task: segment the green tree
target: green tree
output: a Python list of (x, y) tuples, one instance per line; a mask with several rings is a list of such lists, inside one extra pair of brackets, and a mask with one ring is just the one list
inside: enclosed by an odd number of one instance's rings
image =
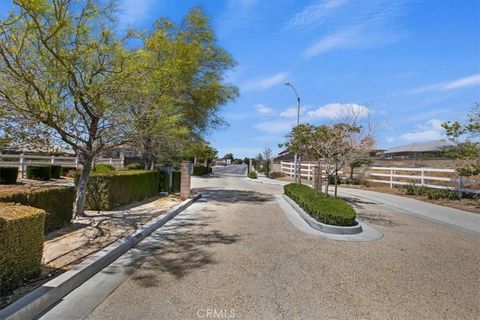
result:
[[(300, 124), (292, 129), (290, 133), (288, 133), (286, 137), (287, 141), (281, 145), (287, 148), (290, 152), (298, 154), (298, 162), (297, 164), (298, 168), (301, 168), (301, 160), (307, 156), (308, 156), (311, 149), (311, 145), (315, 127), (309, 124)], [(301, 175), (299, 171), (298, 176), (298, 182), (301, 183)]]
[(0, 95), (8, 114), (16, 119), (12, 124), (11, 129), (20, 124), (27, 128), (42, 127), (75, 151), (83, 168), (80, 175), (74, 211), (78, 215), (83, 215), (87, 184), (94, 159), (102, 151), (121, 144), (126, 140), (125, 96), (127, 92), (126, 87), (125, 61), (129, 54), (124, 48), (122, 40), (117, 38), (108, 26), (112, 13), (113, 3), (109, 1), (42, 0), (38, 1), (24, 0), (14, 0), (15, 10), (6, 18), (0, 22)]
[(450, 121), (443, 123), (442, 126), (446, 131), (448, 137), (456, 143), (456, 147), (445, 152), (449, 156), (463, 161), (463, 165), (457, 169), (460, 176), (471, 176), (480, 175), (480, 103), (477, 103), (468, 115), (466, 120), (463, 124), (457, 121), (452, 122)]

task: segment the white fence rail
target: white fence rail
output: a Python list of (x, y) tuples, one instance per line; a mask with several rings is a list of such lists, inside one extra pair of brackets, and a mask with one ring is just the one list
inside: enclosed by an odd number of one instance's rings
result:
[[(77, 158), (73, 157), (44, 156), (30, 155), (18, 154), (20, 155), (0, 154), (0, 166), (7, 167), (18, 167), (22, 178), (25, 176), (26, 167), (30, 165), (58, 165), (63, 167), (78, 168), (80, 165)], [(124, 163), (123, 159), (105, 158), (99, 158), (94, 162), (97, 164), (109, 164), (117, 168), (122, 168)]]
[[(373, 182), (387, 184), (392, 188), (398, 185), (408, 185), (412, 184), (441, 189), (459, 190), (461, 192), (480, 194), (479, 181), (458, 176), (456, 170), (452, 169), (445, 169), (429, 168), (425, 167), (419, 168), (385, 167), (365, 167), (361, 169), (361, 175), (365, 180)], [(317, 164), (306, 163), (300, 165), (301, 177), (309, 180), (313, 180), (313, 171)], [(294, 163), (290, 162), (281, 162), (281, 171), (293, 177), (294, 175)], [(339, 171), (339, 176), (345, 176), (343, 171)], [(325, 169), (321, 171), (325, 174)], [(474, 188), (468, 187), (473, 185)]]

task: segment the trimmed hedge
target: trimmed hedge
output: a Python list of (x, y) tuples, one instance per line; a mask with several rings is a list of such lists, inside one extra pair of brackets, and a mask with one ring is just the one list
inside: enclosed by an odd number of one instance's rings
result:
[(51, 178), (58, 179), (61, 177), (61, 173), (62, 167), (60, 166), (55, 165), (51, 166)]
[(52, 176), (52, 167), (50, 166), (27, 166), (26, 170), (28, 179), (39, 180), (45, 181), (49, 180)]
[(178, 193), (180, 192), (181, 178), (181, 172), (179, 171), (173, 171), (172, 174), (172, 188), (171, 192), (174, 193)]
[(166, 171), (159, 170), (159, 187), (158, 191), (161, 192), (170, 192), (170, 182), (169, 173)]
[(249, 173), (248, 176), (250, 179), (257, 179), (257, 173), (254, 171), (253, 171)]
[(61, 170), (60, 175), (66, 177), (73, 177), (75, 173), (78, 170), (74, 167), (61, 167)]
[(315, 190), (305, 185), (296, 184), (292, 183), (284, 186), (284, 192), (301, 207), (314, 218), (319, 221), (326, 224), (341, 226), (351, 226), (356, 224), (356, 213), (352, 206), (340, 199), (327, 197), (322, 193), (320, 192), (316, 195)]
[(44, 236), (45, 211), (41, 209), (26, 206), (8, 205), (0, 206), (0, 293), (5, 293), (21, 285), (27, 281), (39, 275), (41, 271), (41, 264)]
[(147, 170), (132, 170), (130, 171), (117, 171), (102, 173), (92, 173), (87, 186), (86, 210), (110, 210), (119, 206), (148, 198), (158, 193), (159, 179), (159, 172)]
[(75, 198), (75, 188), (71, 187), (54, 187), (49, 188), (6, 194), (0, 194), (0, 202), (15, 203), (26, 205), (45, 210), (46, 214), (45, 221), (45, 234), (55, 230), (60, 229), (70, 224), (73, 216), (73, 205)]
[(207, 174), (212, 173), (212, 169), (204, 166), (195, 166), (193, 169), (193, 176), (203, 176)]
[(0, 167), (0, 184), (5, 184), (9, 185), (16, 184), (18, 176), (18, 168), (16, 167)]

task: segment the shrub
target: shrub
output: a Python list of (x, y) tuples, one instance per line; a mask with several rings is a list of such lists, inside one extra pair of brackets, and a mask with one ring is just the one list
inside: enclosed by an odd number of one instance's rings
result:
[(60, 166), (53, 165), (52, 167), (51, 165), (51, 178), (58, 179), (61, 177), (61, 171), (62, 167)]
[(193, 169), (193, 176), (203, 176), (212, 172), (212, 169), (204, 166), (195, 166)]
[(18, 168), (16, 167), (0, 167), (0, 184), (8, 184), (6, 185), (16, 184), (16, 183), (18, 176)]
[(27, 166), (26, 173), (27, 171), (27, 178), (29, 179), (46, 181), (49, 180), (52, 176), (52, 167), (50, 166)]
[(0, 206), (0, 293), (5, 293), (19, 286), (26, 281), (40, 275), (43, 244), (44, 238), (43, 234), (44, 230), (45, 212), (41, 209), (24, 206), (10, 205)]
[(72, 167), (62, 167), (60, 173), (61, 176), (70, 177), (74, 177), (77, 170), (76, 168)]
[(277, 179), (283, 177), (287, 176), (286, 175), (285, 173), (281, 172), (280, 172), (274, 171), (276, 172), (272, 172), (269, 174), (269, 178), (273, 179)]
[(327, 178), (329, 179), (329, 184), (331, 185), (335, 185), (335, 178), (337, 181), (337, 185), (340, 185), (342, 182), (342, 178), (339, 176), (331, 175)]
[(86, 208), (89, 210), (110, 210), (116, 207), (134, 202), (139, 201), (154, 195), (158, 193), (159, 179), (159, 172), (147, 170), (132, 170), (128, 171), (117, 171), (102, 173), (92, 173), (87, 186)]
[(53, 187), (51, 188), (47, 188), (24, 192), (18, 192), (0, 195), (0, 202), (6, 203), (4, 202), (16, 203), (42, 209), (46, 212), (45, 221), (45, 234), (64, 227), (70, 224), (73, 216), (73, 205), (75, 197), (75, 188), (71, 187)]
[(115, 167), (109, 164), (99, 164), (95, 165), (92, 171), (98, 173), (103, 173), (115, 171)]
[(249, 173), (248, 176), (250, 179), (257, 179), (257, 173), (253, 171)]
[(433, 200), (443, 199), (450, 200), (459, 200), (460, 198), (456, 190), (446, 189), (440, 189), (423, 186), (418, 186), (414, 184), (410, 184), (405, 187), (407, 195), (413, 195), (426, 197)]
[(296, 184), (292, 183), (284, 186), (284, 192), (301, 207), (315, 219), (323, 223), (340, 226), (351, 226), (356, 224), (356, 213), (352, 206), (340, 199), (327, 197), (321, 192), (317, 193), (312, 189), (305, 185)]
[(127, 171), (128, 170), (139, 170), (143, 169), (143, 166), (139, 163), (133, 163), (126, 166)]
[(159, 187), (158, 191), (161, 192), (170, 192), (170, 181), (169, 172), (164, 170), (160, 170), (159, 173)]
[(172, 174), (172, 188), (171, 192), (174, 193), (178, 193), (180, 192), (181, 180), (181, 172), (179, 171), (173, 171)]

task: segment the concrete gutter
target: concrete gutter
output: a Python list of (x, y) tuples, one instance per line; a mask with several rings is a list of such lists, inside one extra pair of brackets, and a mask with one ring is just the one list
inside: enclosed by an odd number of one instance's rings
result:
[(0, 320), (14, 320), (33, 319), (48, 308), (56, 303), (68, 294), (111, 263), (123, 254), (135, 246), (154, 231), (172, 219), (187, 208), (195, 201), (199, 199), (203, 195), (199, 194), (192, 198), (184, 201), (168, 211), (165, 215), (154, 219), (132, 233), (104, 248), (73, 268), (41, 286), (0, 311)]

